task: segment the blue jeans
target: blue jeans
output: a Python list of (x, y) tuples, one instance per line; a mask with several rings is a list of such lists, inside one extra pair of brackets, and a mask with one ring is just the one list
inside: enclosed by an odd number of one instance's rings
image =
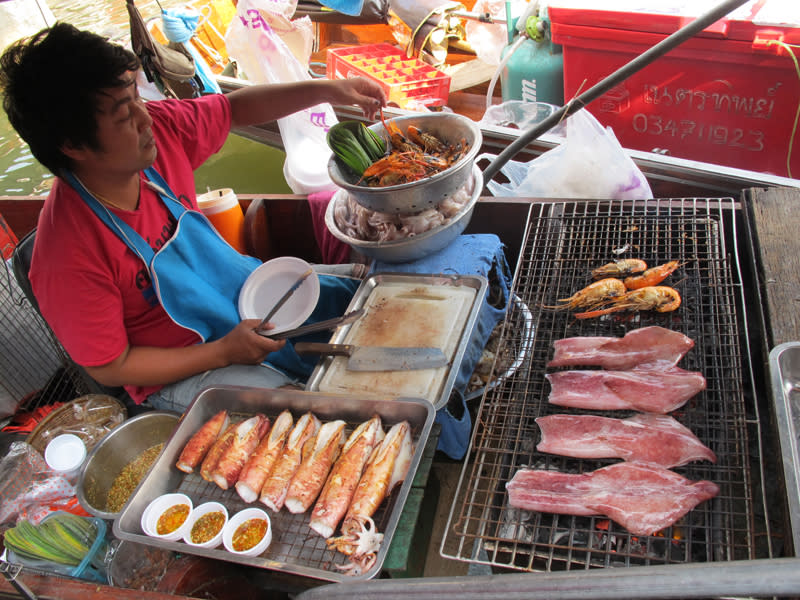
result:
[(157, 409), (183, 413), (197, 395), (207, 388), (223, 385), (231, 385), (264, 388), (277, 388), (287, 384), (302, 385), (302, 384), (267, 364), (259, 365), (231, 365), (227, 367), (208, 371), (165, 386), (160, 390), (148, 396), (147, 402)]

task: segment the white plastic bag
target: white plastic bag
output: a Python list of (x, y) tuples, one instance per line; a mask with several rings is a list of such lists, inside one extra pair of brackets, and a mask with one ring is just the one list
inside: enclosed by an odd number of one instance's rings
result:
[[(489, 65), (499, 65), (503, 48), (508, 44), (508, 31), (505, 23), (485, 23), (478, 21), (468, 20), (465, 26), (466, 38), (480, 60)], [(506, 17), (505, 8), (505, 0), (477, 0), (472, 11), (478, 14), (488, 14), (495, 18), (499, 18), (504, 21)]]
[[(307, 17), (290, 21), (287, 16), (293, 13), (297, 2), (272, 2), (268, 0), (240, 0), (237, 5), (237, 14), (228, 30), (225, 40), (229, 53), (238, 63), (250, 81), (257, 83), (284, 83), (312, 79), (307, 69), (313, 38), (312, 24)], [(327, 163), (331, 153), (326, 141), (326, 133), (338, 120), (331, 105), (324, 103), (297, 112), (278, 120), (286, 155), (283, 171), (287, 182), (294, 193), (304, 195), (337, 189), (327, 173)]]
[[(648, 199), (653, 197), (647, 180), (619, 143), (611, 128), (605, 128), (584, 108), (569, 117), (566, 122), (566, 138), (561, 144), (529, 162), (509, 161), (499, 169), (510, 181), (506, 185), (491, 181), (486, 185), (493, 195), (522, 197), (604, 199)], [(495, 155), (483, 154), (477, 159), (486, 158), (493, 159)]]

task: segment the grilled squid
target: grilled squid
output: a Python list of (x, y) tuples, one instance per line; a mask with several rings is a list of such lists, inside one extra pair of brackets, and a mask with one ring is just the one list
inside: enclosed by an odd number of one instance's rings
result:
[(237, 423), (229, 423), (227, 427), (211, 446), (201, 464), (200, 471), (202, 478), (209, 482), (213, 481), (213, 471), (222, 456), (232, 444), (236, 431)]
[(221, 410), (204, 424), (189, 440), (183, 449), (175, 466), (180, 470), (187, 473), (192, 473), (195, 467), (199, 465), (215, 442), (221, 432), (227, 428), (229, 423), (229, 417), (226, 410)]
[(238, 424), (235, 428), (231, 443), (221, 456), (211, 473), (212, 480), (221, 488), (225, 490), (235, 484), (243, 467), (269, 428), (271, 422), (264, 414), (258, 414)]
[(290, 482), (284, 504), (289, 512), (296, 514), (305, 512), (317, 498), (335, 461), (338, 457), (345, 440), (345, 422), (340, 420), (323, 423), (315, 437), (307, 442), (304, 449), (302, 462)]
[(288, 436), (293, 424), (293, 417), (288, 409), (282, 412), (276, 419), (268, 435), (264, 437), (246, 462), (235, 485), (236, 491), (245, 502), (251, 503), (257, 500), (264, 483), (268, 477), (281, 454)]
[(288, 438), (278, 461), (262, 487), (259, 500), (273, 511), (277, 512), (282, 508), (288, 492), (289, 483), (301, 464), (304, 445), (311, 438), (315, 436), (321, 425), (319, 419), (309, 411), (297, 421)]
[(353, 431), (342, 449), (340, 457), (336, 462), (313, 508), (310, 523), (310, 528), (326, 538), (331, 536), (346, 513), (366, 464), (373, 450), (385, 438), (380, 417), (376, 415), (368, 421), (361, 424)]

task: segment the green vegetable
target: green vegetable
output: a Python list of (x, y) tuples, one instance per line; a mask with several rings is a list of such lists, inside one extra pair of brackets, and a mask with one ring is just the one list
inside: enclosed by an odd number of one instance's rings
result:
[(327, 136), (328, 145), (337, 157), (351, 169), (360, 175), (374, 162), (385, 155), (385, 144), (382, 138), (359, 121), (346, 121), (336, 125), (329, 130)]
[(89, 551), (97, 535), (97, 529), (91, 521), (68, 513), (62, 513), (51, 516), (37, 526), (23, 519), (14, 527), (6, 531), (4, 539), (5, 546), (21, 558), (49, 561), (60, 564), (78, 566)]

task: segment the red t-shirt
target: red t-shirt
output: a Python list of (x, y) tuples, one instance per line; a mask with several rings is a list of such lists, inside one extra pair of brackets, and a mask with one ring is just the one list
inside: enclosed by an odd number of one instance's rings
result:
[[(175, 324), (158, 302), (146, 266), (91, 210), (72, 187), (61, 178), (57, 178), (40, 214), (30, 272), (30, 280), (42, 314), (71, 358), (82, 366), (102, 366), (118, 358), (127, 346), (185, 347), (200, 341), (194, 333)], [(166, 100), (147, 103), (157, 147), (157, 156), (154, 166), (167, 182), (177, 197), (188, 207), (197, 209), (193, 171), (222, 147), (230, 130), (231, 118), (230, 104), (224, 95), (216, 94), (190, 100)], [(110, 210), (135, 229), (156, 252), (174, 233), (174, 219), (156, 193), (147, 186), (142, 175), (139, 204), (136, 211)], [(139, 403), (162, 386), (140, 387), (125, 386), (133, 399)]]

